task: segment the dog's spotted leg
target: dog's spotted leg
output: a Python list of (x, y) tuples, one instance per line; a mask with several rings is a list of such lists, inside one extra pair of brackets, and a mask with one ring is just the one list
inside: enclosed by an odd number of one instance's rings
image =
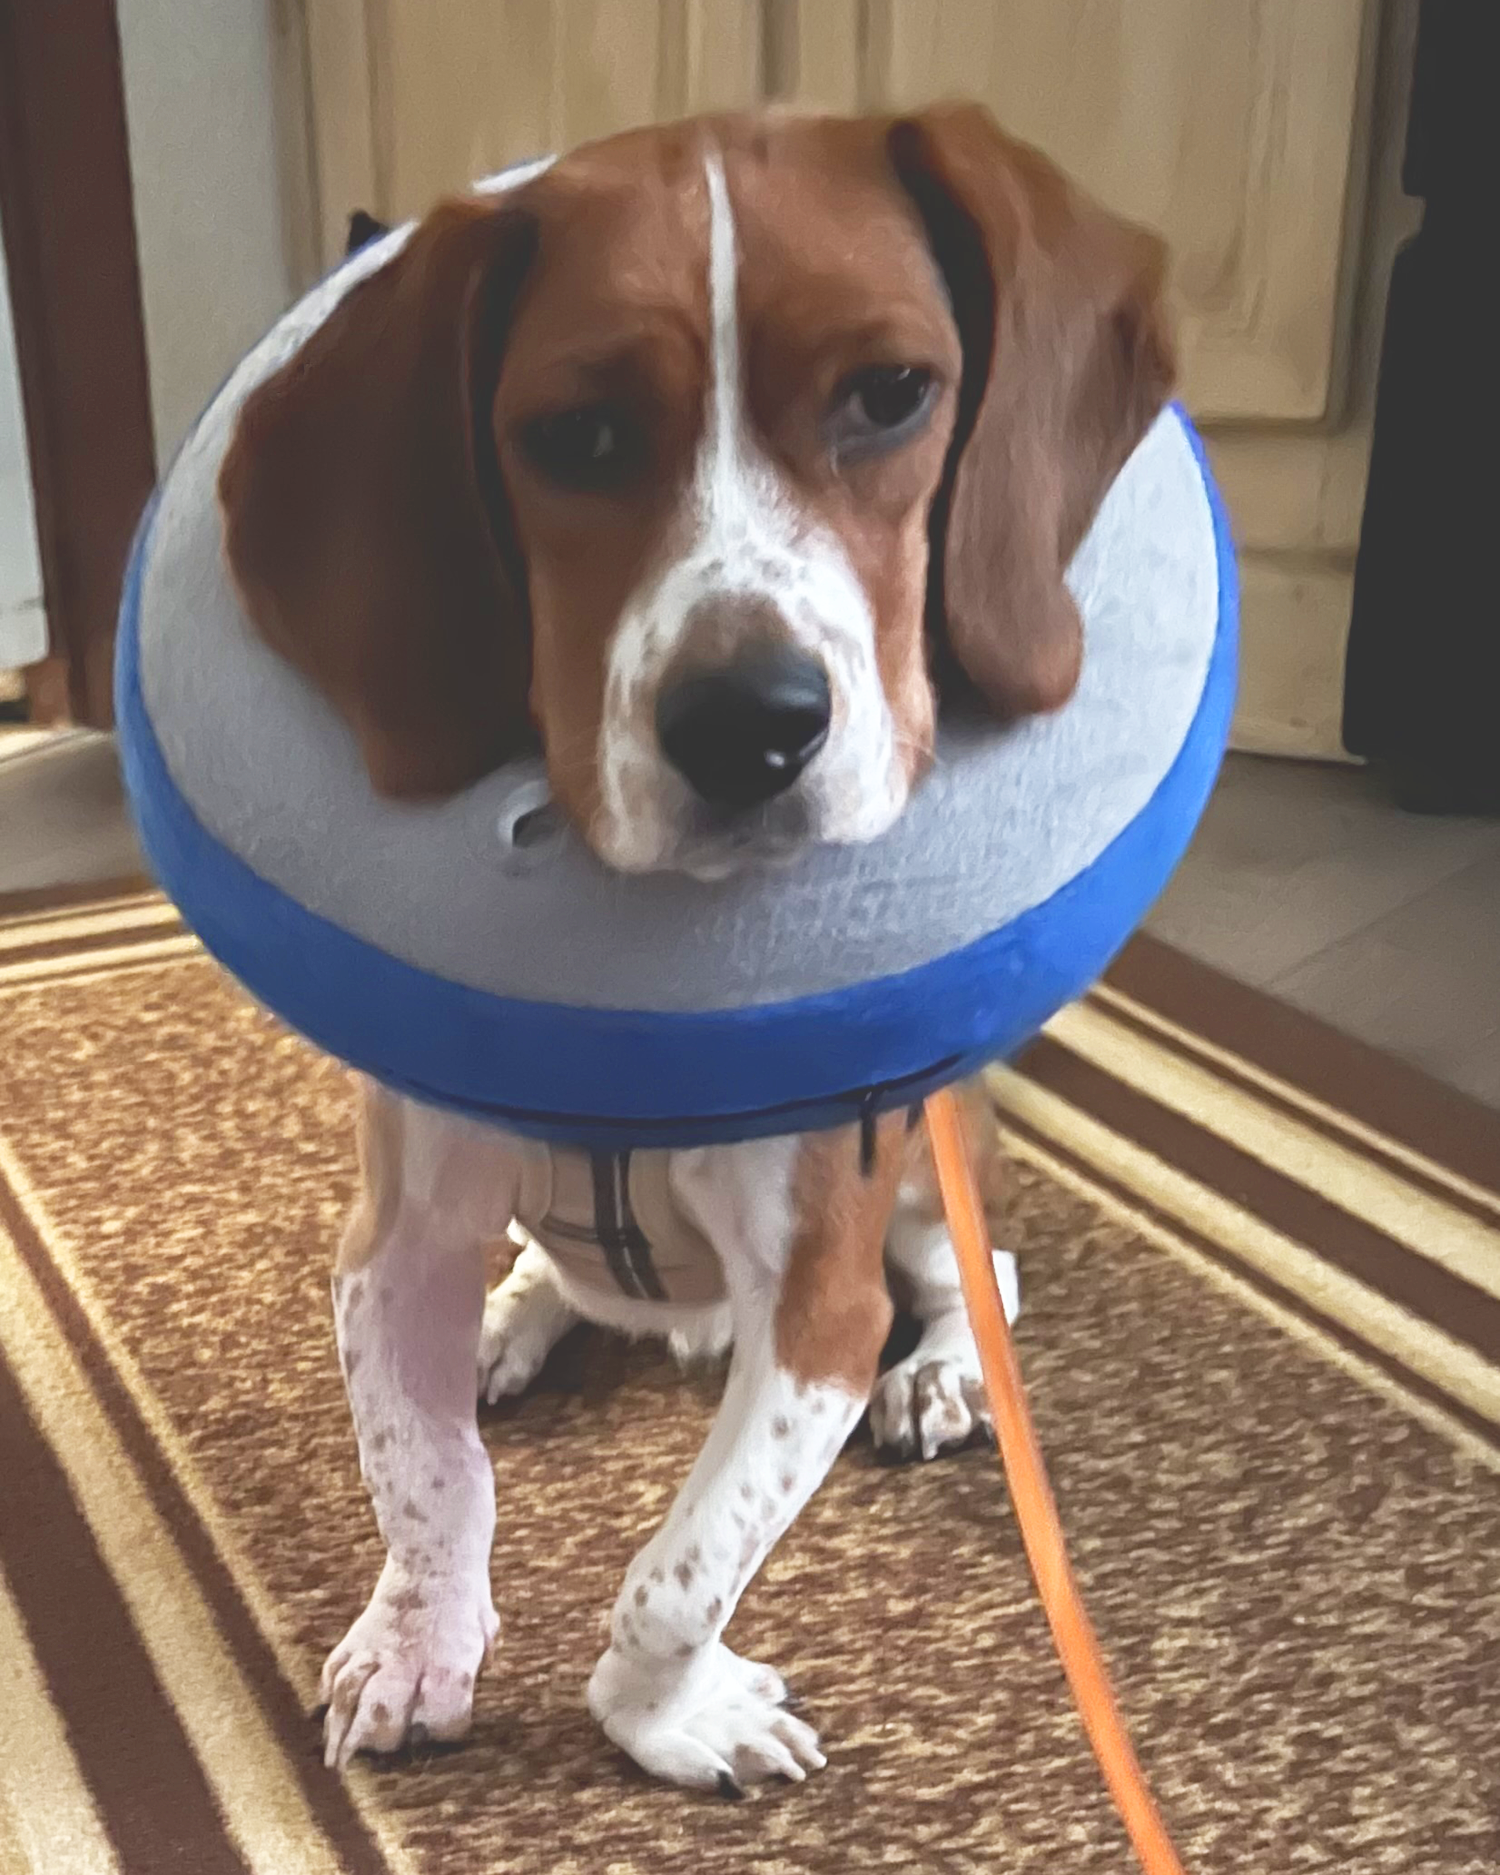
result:
[(865, 1407), (892, 1312), (883, 1273), (882, 1244), (902, 1157), (901, 1122), (881, 1125), (872, 1166), (864, 1167), (854, 1131), (682, 1154), (672, 1169), (679, 1199), (719, 1247), (732, 1297), (735, 1347), (725, 1397), (711, 1434), (665, 1525), (633, 1563), (613, 1615), (611, 1644), (592, 1677), (589, 1705), (611, 1739), (649, 1773), (685, 1787), (736, 1794), (750, 1781), (782, 1776), (797, 1782), (825, 1762), (813, 1730), (784, 1708), (785, 1687), (775, 1671), (740, 1659), (723, 1644), (722, 1632), (759, 1566), (826, 1474)]
[(361, 1114), (362, 1191), (344, 1236), (333, 1285), (339, 1351), (358, 1438), (361, 1465), (388, 1554), (372, 1600), (323, 1668), (326, 1762), (343, 1766), (358, 1750), (391, 1751), (412, 1740), (455, 1740), (470, 1728), (475, 1680), (499, 1632), (490, 1588), (489, 1559), (495, 1519), (493, 1475), (476, 1427), (474, 1373), (485, 1288), (484, 1242), (513, 1201), (516, 1159), (505, 1135), (407, 1104), (367, 1084)]

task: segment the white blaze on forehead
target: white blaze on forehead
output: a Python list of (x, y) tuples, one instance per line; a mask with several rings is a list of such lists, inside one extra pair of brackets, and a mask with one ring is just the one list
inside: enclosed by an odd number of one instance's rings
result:
[(709, 148), (702, 163), (708, 202), (709, 365), (701, 438), (684, 514), (686, 545), (626, 603), (610, 649), (599, 757), (601, 805), (593, 836), (608, 861), (629, 871), (676, 866), (708, 876), (726, 871), (724, 840), (692, 832), (698, 803), (660, 750), (655, 731), (655, 701), (697, 613), (721, 599), (759, 599), (779, 616), (791, 641), (825, 666), (834, 704), (829, 741), (794, 791), (813, 841), (863, 841), (886, 831), (904, 804), (907, 785), (875, 656), (875, 624), (871, 604), (839, 540), (802, 507), (751, 434), (745, 400), (739, 305), (739, 258), (736, 226), (722, 153)]
[(738, 302), (738, 260), (735, 227), (721, 155), (714, 151), (704, 159), (710, 211), (709, 236), (709, 297), (711, 328), (711, 370), (706, 417), (706, 445), (699, 467), (728, 462), (733, 457), (741, 416), (741, 391)]
[(720, 562), (724, 590), (775, 597), (774, 548), (784, 549), (797, 530), (785, 494), (749, 435), (744, 393), (739, 306), (739, 261), (736, 227), (721, 153), (711, 150), (703, 158), (709, 206), (708, 298), (709, 304), (709, 368), (702, 437), (693, 484), (698, 546)]

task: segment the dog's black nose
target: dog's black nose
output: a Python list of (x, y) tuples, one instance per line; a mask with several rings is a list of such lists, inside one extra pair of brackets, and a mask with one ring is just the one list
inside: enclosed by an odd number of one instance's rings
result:
[(667, 758), (702, 799), (714, 807), (742, 811), (761, 805), (789, 789), (826, 741), (831, 717), (831, 697), (826, 673), (817, 661), (786, 646), (746, 651), (724, 665), (690, 671), (667, 684), (659, 695), (656, 714), (658, 738)]

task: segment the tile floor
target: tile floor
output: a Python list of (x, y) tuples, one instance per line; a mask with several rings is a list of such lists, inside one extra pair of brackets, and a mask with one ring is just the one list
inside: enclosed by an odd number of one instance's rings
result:
[(1436, 819), (1405, 814), (1392, 805), (1364, 770), (1232, 757), (1190, 853), (1150, 921), (1156, 934), (1225, 971), (1406, 1059), (1490, 1105), (1500, 1107), (1500, 820)]
[(45, 735), (32, 730), (0, 728), (0, 893), (116, 878), (141, 870), (143, 864), (129, 824), (112, 738), (77, 730)]
[[(1500, 1108), (1500, 821), (1436, 820), (1401, 814), (1362, 770), (1231, 757), (1194, 845), (1151, 921), (1150, 929), (1205, 961), (1416, 1063), (1482, 1101)], [(0, 730), (0, 892), (121, 875), (138, 867), (110, 740), (77, 732), (40, 740)]]

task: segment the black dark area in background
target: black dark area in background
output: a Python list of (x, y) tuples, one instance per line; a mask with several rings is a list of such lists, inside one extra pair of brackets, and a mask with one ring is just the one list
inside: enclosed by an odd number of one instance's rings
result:
[(349, 216), (345, 253), (346, 258), (351, 257), (371, 242), (389, 232), (388, 224), (381, 222), (362, 209), (355, 209)]
[(1494, 283), (1500, 264), (1500, 0), (1423, 0), (1403, 182), (1407, 193), (1425, 202), (1422, 229), (1400, 252), (1393, 273), (1382, 352), (1372, 462), (1358, 557), (1346, 685), (1344, 732), (1347, 747), (1388, 774), (1397, 801), (1416, 812), (1500, 812), (1500, 389), (1500, 352)]

